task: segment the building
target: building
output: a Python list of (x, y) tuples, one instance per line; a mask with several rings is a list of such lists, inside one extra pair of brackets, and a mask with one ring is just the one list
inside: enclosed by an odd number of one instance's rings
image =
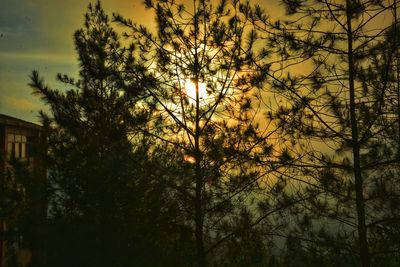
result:
[[(0, 114), (0, 183), (4, 182), (5, 173), (9, 170), (8, 160), (13, 158), (28, 162), (28, 166), (33, 170), (36, 170), (40, 168), (41, 162), (37, 152), (38, 144), (42, 136), (43, 131), (41, 126), (30, 122), (2, 114)], [(6, 230), (6, 214), (0, 214), (0, 267), (5, 267), (5, 259), (6, 255), (4, 238), (4, 234)]]
[(34, 167), (38, 166), (39, 162), (38, 157), (35, 157), (34, 148), (39, 140), (42, 131), (42, 127), (39, 125), (9, 116), (0, 113), (0, 147), (3, 154), (8, 158), (14, 157), (18, 159), (24, 160), (28, 160), (32, 165)]

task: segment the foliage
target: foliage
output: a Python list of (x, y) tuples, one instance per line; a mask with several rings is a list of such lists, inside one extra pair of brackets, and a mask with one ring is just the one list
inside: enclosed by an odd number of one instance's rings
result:
[[(332, 249), (335, 236), (340, 237), (341, 248), (347, 247), (363, 266), (371, 266), (370, 258), (377, 254), (386, 253), (374, 246), (376, 223), (383, 227), (393, 219), (398, 220), (397, 215), (382, 210), (383, 202), (389, 204), (386, 194), (375, 194), (378, 184), (375, 179), (395, 185), (392, 178), (382, 176), (382, 169), (396, 169), (399, 159), (397, 154), (386, 149), (392, 144), (397, 147), (388, 136), (387, 132), (396, 132), (396, 127), (399, 123), (397, 112), (393, 110), (393, 102), (385, 100), (393, 98), (393, 70), (398, 45), (394, 27), (398, 22), (395, 15), (393, 22), (382, 25), (382, 17), (396, 13), (396, 3), (381, 1), (283, 1), (287, 14), (284, 20), (272, 21), (265, 15), (259, 15), (254, 8), (248, 12), (253, 22), (263, 33), (262, 37), (266, 40), (265, 46), (278, 61), (271, 66), (270, 84), (283, 103), (269, 113), (269, 117), (277, 121), (282, 138), (294, 140), (290, 153), (296, 162), (292, 164), (288, 180), (295, 190), (294, 195), (302, 195), (304, 199), (296, 210), (301, 215), (293, 226), (294, 236), (310, 238), (314, 243), (325, 246), (326, 253)], [(388, 257), (397, 257), (399, 251), (395, 248)], [(398, 188), (393, 191), (389, 194), (398, 195)], [(325, 229), (323, 235), (316, 235), (321, 229)], [(304, 229), (304, 217), (308, 225), (312, 225)], [(338, 257), (347, 254), (339, 250)], [(388, 244), (394, 244), (387, 239)]]
[[(192, 5), (182, 5), (172, 1), (146, 1), (145, 6), (156, 14), (156, 33), (117, 14), (114, 19), (126, 28), (125, 36), (131, 42), (133, 63), (141, 64), (143, 72), (131, 71), (132, 78), (139, 78), (148, 97), (137, 104), (138, 112), (149, 112), (151, 118), (142, 130), (154, 138), (154, 142), (167, 144), (182, 155), (175, 166), (176, 174), (168, 182), (182, 205), (180, 210), (185, 219), (185, 226), (194, 231), (196, 246), (196, 266), (204, 266), (218, 255), (213, 255), (215, 249), (233, 237), (230, 232), (224, 237), (227, 227), (246, 205), (253, 205), (259, 186), (271, 170), (268, 166), (257, 167), (259, 159), (271, 157), (270, 143), (268, 139), (273, 132), (273, 126), (259, 124), (256, 111), (260, 104), (261, 97), (255, 87), (261, 86), (267, 66), (261, 71), (255, 69), (254, 58), (251, 54), (255, 47), (257, 36), (254, 29), (244, 15), (239, 12), (240, 5), (238, 1), (222, 1), (214, 7), (209, 1), (194, 1)], [(185, 158), (191, 158), (192, 165), (181, 161)]]
[[(99, 3), (89, 6), (83, 28), (74, 35), (79, 62), (79, 79), (59, 74), (57, 78), (64, 88), (53, 89), (46, 85), (35, 70), (31, 76), (31, 87), (50, 108), (49, 114), (41, 113), (42, 122), (47, 134), (47, 153), (43, 158), (47, 171), (46, 193), (47, 213), (43, 265), (48, 266), (334, 266), (375, 265), (396, 266), (399, 260), (399, 204), (398, 174), (400, 129), (399, 40), (396, 2), (376, 1), (357, 1), (287, 0), (281, 1), (287, 13), (283, 20), (275, 20), (258, 5), (252, 7), (249, 2), (195, 0), (191, 3), (182, 4), (172, 0), (146, 0), (143, 5), (154, 15), (156, 28), (150, 29), (115, 13), (111, 22)], [(33, 218), (33, 178), (17, 166), (19, 182), (27, 191), (23, 199), (15, 202), (17, 214), (15, 221), (27, 243), (35, 239), (29, 232), (32, 228), (23, 218)], [(393, 22), (375, 29), (383, 14), (393, 16)], [(123, 42), (112, 23), (121, 26)]]
[(170, 199), (162, 178), (151, 172), (159, 163), (148, 158), (148, 151), (146, 138), (133, 132), (131, 128), (140, 123), (143, 118), (131, 115), (131, 107), (141, 93), (137, 81), (125, 79), (123, 71), (129, 50), (122, 47), (117, 34), (110, 25), (108, 17), (98, 3), (89, 7), (85, 19), (85, 27), (75, 33), (75, 42), (80, 64), (80, 71), (78, 80), (59, 74), (57, 79), (68, 88), (64, 91), (52, 89), (45, 85), (37, 72), (33, 72), (31, 86), (49, 106), (51, 115), (41, 114), (43, 123), (47, 133), (48, 154), (45, 161), (48, 169), (48, 189), (51, 193), (49, 201), (49, 230), (47, 260), (49, 266), (161, 266), (180, 262), (178, 257), (172, 253), (180, 253), (179, 248), (165, 248), (167, 242), (168, 246), (178, 245), (178, 235), (168, 234), (174, 226), (163, 227), (170, 221), (180, 220), (176, 217), (170, 218), (174, 203)]

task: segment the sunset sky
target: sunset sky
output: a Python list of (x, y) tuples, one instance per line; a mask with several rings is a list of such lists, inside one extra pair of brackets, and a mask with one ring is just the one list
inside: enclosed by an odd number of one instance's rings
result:
[[(77, 75), (77, 56), (74, 50), (73, 35), (76, 30), (83, 26), (83, 15), (86, 11), (87, 5), (96, 0), (65, 0), (61, 1), (49, 0), (1, 0), (0, 17), (0, 113), (6, 114), (34, 122), (38, 122), (37, 112), (44, 107), (38, 97), (32, 95), (32, 91), (27, 84), (29, 83), (29, 74), (34, 70), (38, 70), (40, 74), (46, 78), (46, 82), (56, 88), (55, 75), (60, 72), (73, 76)], [(145, 10), (140, 0), (102, 0), (103, 7), (110, 16), (115, 11), (141, 24), (150, 25), (154, 20), (153, 13)], [(260, 0), (262, 5), (276, 8), (276, 0)]]

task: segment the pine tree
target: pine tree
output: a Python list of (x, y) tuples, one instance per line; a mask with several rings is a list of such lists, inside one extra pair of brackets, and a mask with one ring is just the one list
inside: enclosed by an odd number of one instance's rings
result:
[[(398, 23), (396, 16), (393, 23), (385, 21), (382, 17), (393, 17), (391, 12), (397, 3), (392, 1), (312, 1), (284, 0), (287, 15), (286, 19), (273, 21), (258, 6), (250, 10), (243, 9), (252, 19), (267, 41), (266, 49), (277, 58), (277, 63), (271, 66), (270, 84), (282, 101), (270, 115), (280, 126), (282, 137), (294, 141), (290, 153), (292, 161), (287, 164), (292, 168), (288, 180), (298, 189), (297, 194), (304, 194), (306, 200), (295, 213), (298, 218), (297, 234), (308, 240), (318, 240), (319, 246), (323, 245), (330, 251), (342, 258), (344, 254), (352, 256), (351, 265), (358, 263), (364, 267), (379, 263), (371, 260), (372, 256), (384, 252), (373, 246), (374, 228), (384, 216), (378, 204), (386, 196), (373, 193), (377, 189), (376, 178), (382, 169), (393, 164), (398, 164), (399, 159), (398, 154), (383, 150), (381, 145), (389, 143), (390, 139), (385, 135), (396, 123), (391, 118), (396, 114), (390, 108), (390, 86), (395, 52), (397, 48), (395, 31), (389, 29)], [(334, 222), (335, 227), (328, 227), (328, 222)], [(383, 42), (387, 45), (379, 47)]]
[[(253, 201), (257, 191), (266, 179), (271, 167), (259, 168), (257, 159), (271, 157), (273, 152), (272, 144), (268, 138), (272, 135), (273, 129), (259, 123), (256, 112), (260, 105), (260, 98), (254, 88), (263, 82), (268, 66), (264, 65), (264, 70), (256, 71), (252, 54), (257, 36), (249, 22), (239, 11), (239, 1), (220, 1), (215, 7), (208, 0), (194, 1), (188, 6), (172, 1), (151, 1), (145, 1), (146, 7), (155, 12), (157, 31), (153, 32), (144, 26), (135, 23), (118, 15), (114, 19), (127, 28), (125, 35), (131, 42), (132, 54), (131, 62), (143, 66), (139, 70), (136, 64), (127, 75), (141, 81), (141, 86), (148, 96), (137, 103), (136, 107), (140, 112), (151, 114), (151, 120), (142, 128), (142, 132), (154, 138), (154, 143), (166, 148), (158, 153), (166, 153), (171, 150), (175, 152), (171, 156), (171, 164), (175, 169), (168, 184), (181, 204), (178, 216), (184, 217), (185, 226), (194, 234), (194, 246), (196, 266), (206, 266), (219, 261), (233, 266), (233, 262), (220, 257), (230, 248), (227, 244), (234, 245), (234, 240), (254, 227), (257, 223), (254, 212), (249, 212), (256, 209)], [(240, 226), (236, 222), (245, 214), (251, 218)]]
[(140, 114), (132, 114), (131, 109), (142, 93), (139, 81), (125, 78), (124, 71), (130, 52), (120, 44), (119, 37), (111, 25), (99, 2), (94, 5), (90, 5), (86, 14), (84, 27), (75, 33), (75, 43), (79, 61), (79, 79), (74, 79), (67, 75), (57, 75), (58, 81), (63, 85), (64, 89), (53, 89), (46, 85), (35, 70), (31, 76), (31, 86), (49, 107), (49, 114), (41, 113), (42, 120), (47, 132), (48, 154), (45, 160), (48, 170), (48, 180), (50, 196), (47, 261), (49, 266), (166, 266), (180, 261), (172, 248), (165, 249), (163, 241), (174, 236), (168, 234), (169, 228), (163, 228), (164, 224), (177, 218), (171, 218), (174, 203), (170, 201), (162, 181), (151, 172), (158, 163), (148, 158), (147, 138), (136, 133), (133, 127), (140, 125), (146, 118)]

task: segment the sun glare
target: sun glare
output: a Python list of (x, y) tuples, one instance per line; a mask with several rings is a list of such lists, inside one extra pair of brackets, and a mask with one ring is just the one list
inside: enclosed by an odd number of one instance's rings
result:
[[(190, 79), (186, 79), (188, 80), (185, 80), (185, 87), (187, 98), (188, 96), (189, 103), (194, 104), (196, 103), (196, 87), (194, 81), (193, 83)], [(206, 84), (204, 83), (199, 83), (199, 101), (202, 102), (207, 98)]]
[(196, 161), (195, 157), (191, 156), (192, 155), (187, 155), (185, 154), (183, 158), (185, 162), (187, 162), (191, 164), (194, 164)]

